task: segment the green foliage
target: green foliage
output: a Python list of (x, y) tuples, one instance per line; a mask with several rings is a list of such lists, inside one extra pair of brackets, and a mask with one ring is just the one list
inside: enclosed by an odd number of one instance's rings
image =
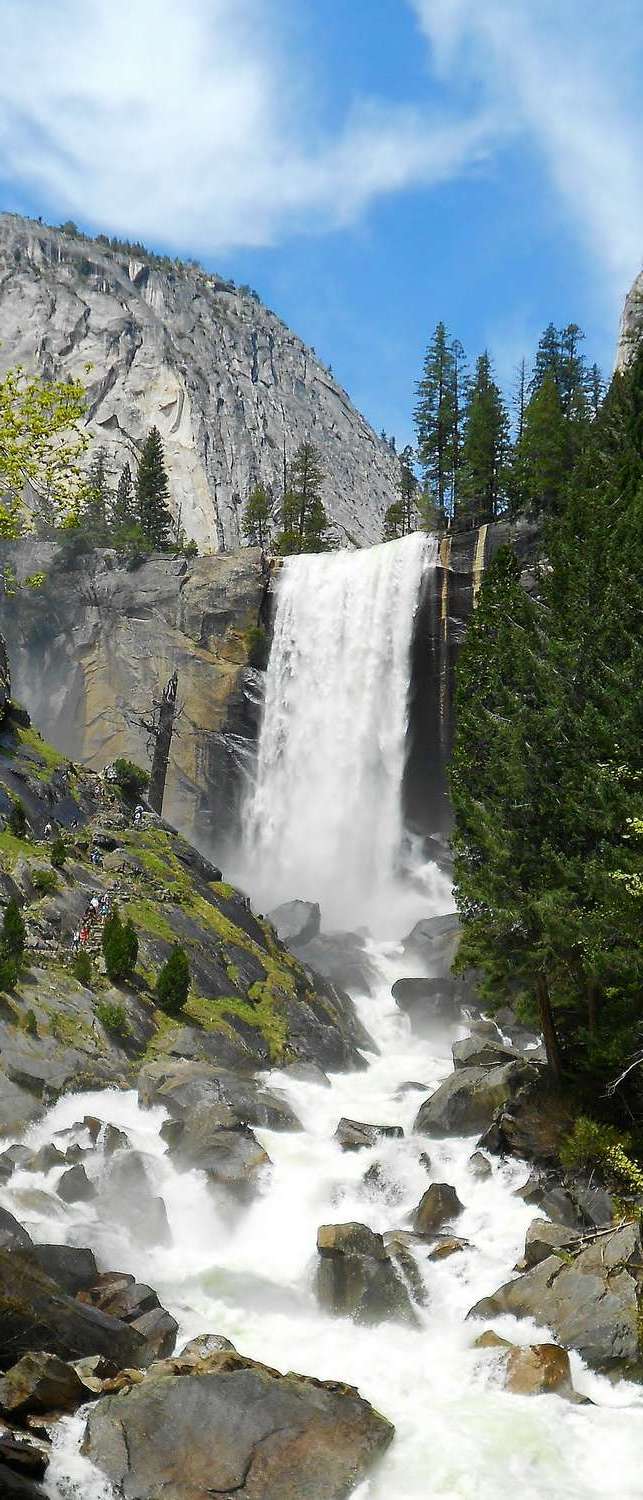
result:
[(131, 1034), (126, 1012), (123, 1004), (107, 1001), (102, 1001), (95, 1006), (95, 1013), (99, 1021), (107, 1032), (124, 1040)]
[(190, 972), (188, 958), (182, 946), (176, 943), (158, 976), (156, 987), (157, 1002), (160, 1009), (169, 1015), (176, 1016), (180, 1014), (188, 999), (190, 982)]
[(50, 856), (51, 863), (54, 869), (62, 870), (67, 860), (67, 849), (63, 837), (59, 834), (54, 837), (51, 845)]
[(260, 670), (266, 669), (269, 649), (269, 640), (267, 631), (261, 623), (250, 627), (246, 632), (246, 639), (249, 665)]
[(7, 993), (14, 989), (20, 976), (21, 968), (20, 962), (16, 959), (2, 956), (1, 947), (0, 949), (0, 992)]
[(12, 805), (7, 820), (7, 825), (10, 832), (17, 838), (24, 838), (27, 831), (27, 820), (25, 808), (20, 798), (13, 798)]
[(623, 1135), (615, 1126), (603, 1123), (586, 1116), (578, 1116), (572, 1130), (563, 1143), (560, 1149), (560, 1160), (566, 1170), (591, 1169), (602, 1162), (608, 1150), (623, 1143)]
[(26, 939), (25, 925), (16, 899), (12, 897), (5, 908), (0, 936), (0, 957), (8, 959), (22, 960), (24, 954)]
[(271, 530), (271, 498), (264, 484), (259, 483), (254, 486), (249, 495), (242, 514), (242, 526), (243, 534), (251, 545), (263, 548), (269, 543)]
[(503, 509), (506, 491), (506, 470), (509, 448), (509, 416), (498, 386), (494, 380), (489, 355), (485, 352), (477, 359), (475, 374), (469, 394), (464, 425), (457, 507), (458, 518), (474, 526), (496, 519)]
[(107, 974), (113, 982), (118, 983), (130, 977), (134, 971), (138, 955), (138, 939), (132, 922), (129, 918), (124, 924), (121, 920), (118, 910), (114, 909), (104, 924), (102, 936), (102, 948)]
[(172, 528), (172, 519), (168, 504), (169, 496), (169, 486), (161, 437), (157, 427), (152, 427), (144, 443), (137, 471), (135, 493), (136, 520), (141, 529), (149, 548), (162, 551), (168, 549)]
[(455, 512), (461, 456), (463, 395), (465, 382), (464, 352), (458, 341), (450, 339), (444, 324), (439, 322), (426, 352), (422, 376), (417, 386), (417, 399), (414, 414), (417, 437), (417, 450), (426, 489), (441, 520)]
[(35, 517), (44, 527), (59, 524), (75, 509), (82, 491), (83, 480), (81, 462), (89, 441), (81, 426), (85, 409), (85, 392), (80, 382), (71, 380), (46, 382), (38, 377), (30, 377), (19, 367), (7, 372), (0, 380), (0, 539), (14, 539), (33, 526), (31, 516), (25, 511), (22, 495), (28, 485)]
[(44, 896), (54, 894), (58, 889), (58, 882), (54, 870), (48, 870), (34, 869), (31, 874), (31, 881), (34, 891), (40, 896)]
[(89, 954), (84, 950), (80, 950), (74, 957), (71, 964), (71, 971), (73, 975), (79, 983), (86, 987), (90, 987), (92, 980), (92, 964)]
[(117, 758), (114, 762), (112, 768), (112, 784), (115, 785), (126, 801), (133, 803), (139, 801), (145, 794), (149, 785), (150, 776), (146, 769), (125, 758)]
[(33, 1037), (37, 1037), (37, 1019), (35, 1013), (31, 1007), (27, 1011), (24, 1017), (24, 1029), (27, 1034)]
[(305, 441), (298, 448), (290, 466), (287, 489), (283, 501), (283, 528), (276, 541), (276, 549), (282, 556), (296, 553), (325, 551), (328, 546), (327, 532), (329, 523), (321, 495), (324, 479), (324, 470), (319, 451), (312, 443)]

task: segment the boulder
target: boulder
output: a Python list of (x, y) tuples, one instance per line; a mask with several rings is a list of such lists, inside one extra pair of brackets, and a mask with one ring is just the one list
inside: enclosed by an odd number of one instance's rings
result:
[(368, 1124), (342, 1117), (338, 1124), (334, 1137), (343, 1150), (350, 1151), (374, 1146), (380, 1138), (401, 1139), (404, 1135), (403, 1127), (395, 1125), (382, 1125)]
[(413, 1216), (413, 1227), (416, 1233), (429, 1237), (436, 1233), (444, 1223), (459, 1215), (463, 1210), (464, 1206), (459, 1199), (454, 1186), (440, 1182), (431, 1184), (424, 1194)]
[(249, 1127), (237, 1123), (234, 1115), (226, 1106), (209, 1108), (205, 1104), (183, 1119), (167, 1122), (162, 1131), (175, 1158), (186, 1166), (204, 1171), (212, 1183), (229, 1190), (239, 1197), (245, 1198), (257, 1188), (265, 1168), (271, 1165), (270, 1158)]
[(0, 1378), (0, 1410), (9, 1417), (23, 1417), (29, 1414), (60, 1412), (72, 1412), (88, 1400), (88, 1390), (71, 1364), (66, 1363), (53, 1353), (39, 1352), (28, 1352)]
[(510, 1341), (499, 1335), (493, 1330), (486, 1330), (474, 1340), (473, 1347), (480, 1349), (509, 1349), (514, 1347)]
[(419, 1267), (410, 1247), (411, 1243), (416, 1242), (417, 1236), (409, 1236), (408, 1232), (402, 1231), (389, 1231), (383, 1237), (386, 1250), (391, 1259), (398, 1270), (406, 1286), (410, 1290), (414, 1302), (420, 1306), (424, 1306), (427, 1301), (427, 1291)]
[(131, 1143), (126, 1133), (111, 1124), (106, 1124), (102, 1136), (102, 1144), (104, 1152), (108, 1156), (119, 1150), (129, 1149)]
[(294, 900), (282, 904), (268, 913), (268, 919), (276, 929), (279, 939), (287, 945), (304, 946), (319, 934), (321, 923), (321, 914), (319, 904), (300, 900)]
[(178, 1323), (167, 1310), (158, 1305), (133, 1319), (129, 1320), (132, 1327), (140, 1333), (146, 1341), (149, 1360), (155, 1360), (162, 1359), (172, 1354), (175, 1345), (178, 1328)]
[(207, 1359), (210, 1355), (224, 1351), (236, 1350), (234, 1344), (223, 1335), (212, 1333), (204, 1333), (195, 1337), (186, 1343), (180, 1352), (179, 1359), (193, 1358), (201, 1360)]
[(65, 1155), (52, 1143), (48, 1142), (44, 1144), (35, 1152), (31, 1156), (28, 1163), (28, 1170), (32, 1172), (47, 1173), (54, 1168), (63, 1166), (65, 1162)]
[(331, 1082), (326, 1073), (315, 1063), (302, 1060), (297, 1060), (283, 1065), (281, 1071), (294, 1080), (310, 1083), (327, 1088), (331, 1087)]
[(151, 1287), (136, 1282), (133, 1276), (108, 1272), (100, 1275), (91, 1287), (78, 1293), (78, 1300), (125, 1322), (133, 1322), (144, 1314), (160, 1307), (158, 1296)]
[(120, 1366), (137, 1366), (145, 1360), (145, 1343), (140, 1334), (126, 1325), (91, 1307), (83, 1305), (62, 1291), (59, 1285), (43, 1271), (29, 1251), (0, 1249), (0, 1368), (7, 1368), (25, 1353), (36, 1349), (56, 1354), (62, 1359), (71, 1361), (93, 1354), (103, 1354), (116, 1360)]
[(470, 1242), (457, 1236), (441, 1235), (437, 1244), (431, 1251), (428, 1257), (430, 1261), (440, 1261), (449, 1258), (453, 1255), (470, 1248)]
[(58, 1196), (65, 1202), (71, 1204), (92, 1199), (95, 1195), (96, 1189), (88, 1177), (84, 1166), (79, 1163), (67, 1169), (62, 1175), (58, 1182), (57, 1189)]
[(336, 1315), (353, 1317), (359, 1322), (373, 1324), (390, 1319), (415, 1323), (417, 1319), (407, 1287), (385, 1245), (382, 1237), (362, 1224), (351, 1223), (320, 1226), (317, 1238), (319, 1257), (316, 1282), (316, 1294), (321, 1307), (327, 1312)]
[(78, 1248), (66, 1245), (46, 1244), (37, 1244), (33, 1249), (34, 1256), (43, 1271), (65, 1291), (72, 1296), (92, 1285), (98, 1277), (98, 1270), (93, 1252), (88, 1248)]
[(124, 1217), (131, 1231), (141, 1244), (170, 1244), (171, 1236), (165, 1205), (162, 1198), (155, 1194), (147, 1173), (144, 1155), (131, 1150), (126, 1152), (118, 1152), (106, 1162), (106, 1175), (100, 1178), (101, 1209), (118, 1217)]
[(304, 964), (343, 989), (367, 994), (372, 992), (378, 981), (378, 971), (367, 951), (363, 937), (357, 933), (345, 932), (319, 933), (304, 945), (291, 942), (289, 945)]
[(536, 1395), (554, 1393), (563, 1396), (573, 1393), (569, 1354), (552, 1342), (528, 1346), (516, 1346), (509, 1349), (503, 1357), (505, 1390), (518, 1395)]
[(4, 1423), (0, 1423), (0, 1496), (5, 1493), (2, 1487), (2, 1477), (5, 1465), (26, 1479), (41, 1479), (45, 1474), (49, 1460), (48, 1450), (43, 1440), (28, 1439), (25, 1434)]
[(19, 1249), (28, 1250), (32, 1245), (32, 1241), (28, 1232), (14, 1217), (8, 1210), (0, 1207), (0, 1248), (9, 1249)]
[(152, 1104), (163, 1104), (174, 1118), (185, 1117), (201, 1106), (211, 1109), (227, 1105), (229, 1123), (275, 1130), (298, 1130), (302, 1128), (286, 1098), (250, 1078), (200, 1062), (170, 1060), (170, 1062), (149, 1064), (140, 1072), (138, 1084), (140, 1101), (145, 1108)]
[(515, 1049), (507, 1046), (502, 1043), (476, 1036), (469, 1036), (453, 1044), (452, 1050), (454, 1069), (469, 1067), (492, 1068), (521, 1058), (521, 1053)]
[(580, 1232), (585, 1229), (608, 1227), (613, 1222), (615, 1205), (612, 1197), (604, 1188), (588, 1181), (580, 1174), (561, 1176), (560, 1172), (540, 1172), (532, 1171), (527, 1182), (517, 1193), (526, 1202), (541, 1209), (543, 1214), (555, 1222), (563, 1224)]
[(0, 1184), (6, 1183), (12, 1175), (15, 1170), (27, 1168), (32, 1156), (30, 1150), (22, 1144), (15, 1144), (3, 1151), (0, 1155)]
[(0, 1494), (3, 1500), (47, 1500), (46, 1492), (37, 1481), (6, 1463), (0, 1457)]
[(535, 1076), (536, 1070), (521, 1061), (492, 1068), (462, 1068), (450, 1075), (430, 1098), (422, 1103), (415, 1122), (414, 1130), (433, 1136), (472, 1134), (489, 1126), (496, 1112)]
[(414, 1031), (429, 1040), (437, 1031), (441, 1032), (456, 1025), (460, 1018), (463, 998), (462, 984), (451, 977), (428, 978), (424, 977), (407, 977), (396, 980), (392, 987), (392, 994), (399, 1008), (408, 1016)]
[(551, 1328), (560, 1344), (567, 1349), (576, 1349), (590, 1366), (606, 1370), (621, 1366), (636, 1371), (640, 1366), (640, 1330), (639, 1299), (643, 1291), (643, 1249), (639, 1224), (630, 1223), (606, 1233), (600, 1233), (568, 1260), (552, 1255), (474, 1306), (468, 1316), (489, 1319), (503, 1313), (532, 1318), (537, 1324)]
[(578, 1236), (570, 1231), (569, 1227), (563, 1224), (557, 1224), (545, 1219), (535, 1219), (529, 1226), (526, 1233), (524, 1257), (520, 1266), (521, 1270), (529, 1269), (539, 1264), (558, 1250), (570, 1250), (579, 1248)]
[(476, 1150), (469, 1159), (468, 1165), (472, 1175), (479, 1179), (484, 1180), (492, 1175), (492, 1166), (485, 1154), (481, 1150)]
[(403, 941), (402, 946), (405, 957), (420, 959), (427, 973), (437, 976), (449, 976), (458, 949), (460, 937), (460, 925), (457, 913), (453, 912), (440, 916), (420, 920)]
[(82, 1450), (128, 1500), (207, 1500), (243, 1495), (247, 1500), (346, 1500), (390, 1442), (395, 1429), (351, 1388), (337, 1381), (320, 1381), (293, 1374), (284, 1375), (231, 1351), (221, 1351), (202, 1361), (203, 1368), (172, 1376), (163, 1366), (125, 1393), (103, 1398), (90, 1411)]

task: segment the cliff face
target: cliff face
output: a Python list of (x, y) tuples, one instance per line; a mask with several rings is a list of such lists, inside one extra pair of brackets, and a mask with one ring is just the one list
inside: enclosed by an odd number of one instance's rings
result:
[(351, 404), (349, 398), (310, 349), (252, 295), (196, 268), (132, 256), (13, 215), (0, 214), (0, 372), (17, 363), (55, 379), (72, 374), (88, 385), (88, 428), (97, 446), (105, 446), (115, 476), (127, 460), (133, 466), (150, 425), (157, 424), (165, 444), (175, 513), (181, 506), (184, 529), (206, 551), (240, 546), (240, 511), (251, 485), (260, 479), (282, 492), (284, 462), (307, 437), (322, 449), (327, 480), (323, 497), (337, 537), (361, 546), (381, 539), (383, 512), (394, 496), (399, 476), (398, 461)]
[(641, 271), (632, 286), (626, 297), (620, 326), (616, 360), (616, 370), (624, 370), (632, 358), (636, 348), (643, 338), (643, 271)]
[(175, 669), (179, 679), (178, 701), (182, 710), (173, 741), (164, 814), (206, 847), (219, 846), (226, 831), (235, 822), (240, 783), (239, 768), (255, 738), (260, 695), (259, 676), (250, 665), (266, 589), (260, 554), (254, 549), (190, 560), (155, 555), (135, 570), (118, 563), (114, 553), (98, 552), (63, 562), (53, 545), (28, 538), (2, 548), (20, 580), (36, 572), (45, 574), (45, 583), (38, 589), (23, 588), (13, 595), (0, 597), (0, 630), (6, 638), (15, 696), (61, 751), (96, 769), (123, 755), (147, 765), (146, 733), (131, 720), (138, 712), (148, 716), (151, 704)]

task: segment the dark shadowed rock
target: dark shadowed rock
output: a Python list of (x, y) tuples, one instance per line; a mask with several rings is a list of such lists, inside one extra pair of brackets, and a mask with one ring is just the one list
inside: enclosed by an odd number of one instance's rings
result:
[(137, 1283), (132, 1276), (108, 1272), (100, 1274), (92, 1286), (78, 1294), (78, 1300), (125, 1322), (133, 1322), (144, 1314), (160, 1307), (158, 1296), (152, 1288), (145, 1284)]
[(0, 1380), (0, 1410), (9, 1417), (23, 1417), (29, 1414), (56, 1412), (72, 1412), (88, 1400), (88, 1389), (82, 1382), (73, 1366), (65, 1362), (52, 1353), (31, 1352), (24, 1355)]
[(32, 1241), (28, 1232), (14, 1217), (8, 1210), (0, 1207), (0, 1248), (9, 1249), (19, 1249), (28, 1250), (32, 1245)]
[(40, 1244), (34, 1246), (33, 1253), (42, 1270), (66, 1292), (72, 1296), (92, 1285), (98, 1277), (98, 1270), (93, 1252), (88, 1248), (78, 1248), (66, 1245)]
[(268, 913), (268, 920), (273, 924), (281, 941), (288, 945), (303, 947), (319, 934), (321, 922), (320, 908), (318, 904), (301, 900), (294, 900), (283, 904)]
[(348, 1151), (356, 1150), (375, 1145), (380, 1138), (400, 1139), (405, 1135), (402, 1126), (368, 1124), (342, 1117), (338, 1124), (334, 1137), (343, 1150)]
[(475, 1305), (468, 1316), (491, 1319), (501, 1313), (533, 1318), (539, 1325), (550, 1327), (563, 1347), (576, 1349), (590, 1365), (604, 1369), (622, 1366), (636, 1370), (640, 1366), (639, 1299), (643, 1290), (643, 1250), (639, 1225), (631, 1223), (596, 1238), (568, 1260), (551, 1255), (526, 1273)]
[(84, 1166), (78, 1163), (63, 1173), (57, 1185), (57, 1194), (67, 1203), (72, 1203), (89, 1200), (95, 1196), (95, 1187), (88, 1177)]
[(436, 1032), (451, 1028), (459, 1021), (464, 996), (460, 982), (450, 977), (429, 978), (415, 977), (398, 979), (392, 987), (392, 994), (399, 1008), (408, 1016), (414, 1031), (419, 1035), (430, 1039)]
[(316, 1282), (316, 1294), (321, 1307), (331, 1314), (354, 1317), (358, 1322), (373, 1324), (389, 1319), (416, 1322), (416, 1317), (409, 1293), (381, 1236), (362, 1224), (352, 1223), (320, 1226), (317, 1238), (319, 1257)]
[(413, 1128), (422, 1133), (435, 1136), (455, 1134), (472, 1134), (489, 1126), (495, 1114), (518, 1090), (532, 1079), (536, 1071), (523, 1062), (512, 1062), (500, 1067), (490, 1068), (462, 1068), (450, 1075), (432, 1096), (421, 1105)]
[(5, 1465), (26, 1479), (41, 1479), (45, 1474), (49, 1460), (48, 1446), (43, 1439), (28, 1438), (21, 1432), (8, 1423), (0, 1422), (0, 1495), (4, 1495), (2, 1480)]
[(345, 1500), (391, 1441), (394, 1428), (351, 1388), (336, 1382), (321, 1382), (293, 1374), (285, 1376), (230, 1351), (212, 1355), (204, 1364), (204, 1373), (149, 1378), (126, 1394), (105, 1398), (90, 1411), (83, 1450), (130, 1500), (208, 1500), (242, 1494), (248, 1500)]
[(0, 1458), (0, 1494), (3, 1500), (46, 1500), (46, 1492), (36, 1480), (18, 1471), (15, 1467), (11, 1467)]
[(413, 1227), (416, 1233), (429, 1237), (437, 1231), (447, 1222), (458, 1216), (463, 1210), (464, 1206), (459, 1199), (454, 1187), (446, 1183), (432, 1183), (424, 1194), (413, 1216)]
[(454, 1043), (452, 1048), (453, 1062), (456, 1069), (471, 1067), (492, 1068), (520, 1059), (521, 1055), (518, 1051), (499, 1042), (475, 1036), (470, 1036)]
[(367, 951), (363, 937), (359, 933), (344, 932), (321, 933), (303, 945), (292, 942), (289, 945), (305, 965), (309, 965), (319, 974), (346, 990), (371, 993), (377, 981), (377, 969)]
[(68, 1296), (38, 1265), (29, 1252), (0, 1250), (0, 1368), (7, 1368), (25, 1353), (36, 1349), (58, 1354), (61, 1359), (73, 1361), (88, 1355), (102, 1353), (118, 1361), (121, 1366), (139, 1366), (145, 1357), (145, 1344), (141, 1336), (126, 1325)]
[(7, 1182), (15, 1170), (28, 1167), (32, 1154), (28, 1148), (20, 1144), (16, 1144), (3, 1151), (0, 1155), (0, 1183)]

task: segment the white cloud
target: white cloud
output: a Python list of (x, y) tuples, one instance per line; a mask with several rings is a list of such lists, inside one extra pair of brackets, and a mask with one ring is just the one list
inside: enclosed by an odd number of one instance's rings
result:
[(431, 46), (434, 64), (451, 84), (474, 81), (482, 85), (488, 106), (495, 110), (508, 128), (522, 131), (541, 152), (550, 177), (600, 268), (620, 293), (639, 268), (643, 254), (643, 128), (640, 109), (642, 42), (640, 0), (520, 0), (410, 0)]
[(0, 173), (43, 196), (65, 216), (199, 251), (271, 243), (287, 231), (345, 225), (379, 196), (415, 183), (432, 184), (462, 171), (483, 153), (490, 126), (485, 116), (434, 121), (420, 111), (363, 100), (333, 132), (324, 131), (306, 85), (305, 60), (292, 55), (278, 31), (279, 0), (109, 0), (4, 0), (2, 25), (3, 85), (0, 106)]

